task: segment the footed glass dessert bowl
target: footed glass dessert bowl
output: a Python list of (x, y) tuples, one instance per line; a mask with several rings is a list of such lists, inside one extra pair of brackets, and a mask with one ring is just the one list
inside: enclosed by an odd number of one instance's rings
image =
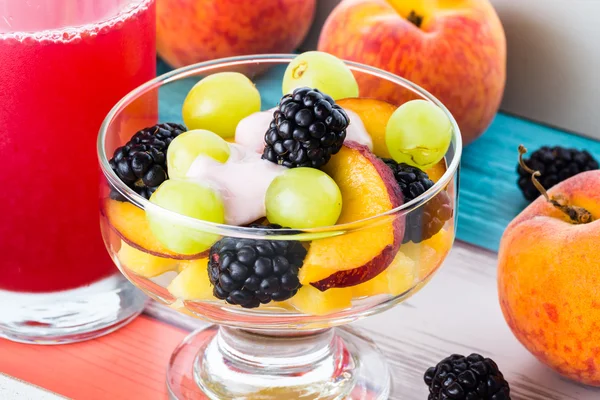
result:
[(97, 144), (102, 175), (99, 205), (102, 234), (111, 257), (124, 275), (152, 298), (180, 312), (214, 323), (212, 327), (191, 333), (175, 351), (168, 366), (167, 383), (172, 399), (386, 399), (390, 391), (390, 375), (383, 356), (372, 341), (344, 325), (390, 308), (414, 294), (429, 281), (445, 259), (454, 241), (461, 136), (455, 121), (443, 105), (423, 89), (395, 75), (364, 65), (342, 61), (326, 53), (311, 52), (298, 55), (262, 55), (215, 60), (175, 70), (144, 84), (123, 98), (105, 118)]

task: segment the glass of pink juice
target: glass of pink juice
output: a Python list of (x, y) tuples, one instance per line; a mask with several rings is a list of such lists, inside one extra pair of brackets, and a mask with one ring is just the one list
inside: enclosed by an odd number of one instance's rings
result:
[[(155, 76), (155, 0), (0, 0), (0, 168), (0, 207), (3, 211), (0, 227), (0, 336), (23, 342), (61, 343), (88, 339), (111, 331), (131, 320), (143, 309), (146, 297), (120, 276), (106, 252), (98, 227), (98, 173), (95, 140), (103, 118), (115, 103), (128, 92)], [(151, 97), (135, 106), (122, 121), (130, 129), (151, 125), (156, 121), (157, 105)]]

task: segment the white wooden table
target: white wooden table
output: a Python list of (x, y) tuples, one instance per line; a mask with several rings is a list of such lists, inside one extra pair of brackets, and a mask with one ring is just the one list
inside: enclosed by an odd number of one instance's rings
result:
[[(577, 385), (562, 378), (541, 364), (522, 347), (512, 334), (503, 319), (497, 299), (496, 280), (496, 254), (459, 242), (455, 246), (442, 269), (422, 291), (404, 303), (391, 310), (355, 323), (376, 341), (388, 359), (393, 376), (392, 400), (427, 400), (427, 389), (421, 378), (425, 370), (450, 354), (476, 352), (494, 359), (509, 381), (513, 400), (600, 400), (600, 390)], [(0, 400), (47, 400), (64, 399), (45, 390), (0, 374)], [(183, 315), (176, 314), (158, 305), (152, 305), (147, 313), (190, 330), (202, 325), (199, 321)]]

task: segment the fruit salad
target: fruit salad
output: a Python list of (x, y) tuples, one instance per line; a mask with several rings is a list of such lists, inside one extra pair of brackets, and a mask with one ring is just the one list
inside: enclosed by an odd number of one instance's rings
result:
[(109, 164), (118, 179), (137, 194), (139, 201), (133, 201), (114, 185), (107, 189), (101, 205), (103, 236), (115, 261), (127, 277), (149, 294), (178, 308), (198, 313), (196, 305), (213, 305), (325, 316), (346, 310), (364, 301), (381, 302), (411, 293), (433, 274), (450, 249), (454, 235), (454, 194), (449, 187), (434, 185), (446, 172), (445, 156), (453, 134), (451, 121), (439, 107), (425, 100), (413, 100), (398, 106), (374, 99), (360, 97), (359, 86), (351, 70), (342, 61), (324, 52), (304, 52), (289, 64), (282, 81), (282, 95), (276, 107), (261, 111), (261, 95), (251, 80), (239, 72), (221, 72), (204, 77), (190, 90), (182, 106), (182, 124), (167, 121), (135, 132), (113, 154)]

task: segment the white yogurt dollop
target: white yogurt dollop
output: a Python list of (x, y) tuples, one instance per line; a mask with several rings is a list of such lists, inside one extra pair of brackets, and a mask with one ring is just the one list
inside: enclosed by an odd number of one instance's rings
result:
[(261, 153), (263, 152), (265, 146), (264, 137), (273, 118), (273, 114), (275, 108), (265, 111), (257, 112), (250, 115), (241, 120), (236, 127), (235, 138), (236, 143), (256, 152)]
[[(235, 138), (236, 143), (259, 153), (263, 152), (265, 146), (264, 137), (273, 118), (273, 113), (275, 108), (265, 111), (257, 112), (250, 115), (239, 122), (236, 129)], [(349, 110), (345, 110), (350, 120), (350, 123), (346, 131), (346, 140), (350, 140), (366, 146), (372, 150), (373, 148), (373, 142), (364, 125), (359, 115)]]
[(371, 137), (367, 131), (359, 115), (352, 111), (344, 109), (346, 112), (350, 120), (350, 124), (346, 130), (346, 137), (345, 141), (353, 141), (366, 146), (371, 150), (373, 149), (373, 142)]
[(200, 155), (194, 160), (187, 173), (187, 178), (195, 182), (209, 186), (220, 192), (225, 208), (225, 223), (231, 225), (246, 225), (261, 218), (266, 215), (265, 204), (266, 191), (273, 180), (288, 168), (261, 159), (261, 154), (238, 144), (230, 144), (231, 153), (227, 162), (221, 163), (206, 155)]

